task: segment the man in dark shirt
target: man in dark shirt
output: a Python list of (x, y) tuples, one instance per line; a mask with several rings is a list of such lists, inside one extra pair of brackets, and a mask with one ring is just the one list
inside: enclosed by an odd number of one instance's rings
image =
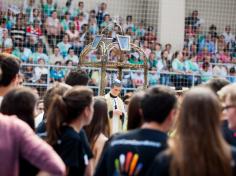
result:
[(169, 88), (162, 86), (154, 87), (148, 89), (141, 103), (141, 107), (143, 116), (144, 123), (140, 129), (133, 130), (124, 134), (118, 135), (113, 137), (106, 145), (102, 154), (95, 173), (95, 176), (99, 176), (101, 175), (105, 176), (118, 175), (144, 175), (152, 162), (156, 154), (157, 154), (166, 148), (167, 137), (166, 133), (171, 126), (176, 110), (176, 101), (175, 92)]

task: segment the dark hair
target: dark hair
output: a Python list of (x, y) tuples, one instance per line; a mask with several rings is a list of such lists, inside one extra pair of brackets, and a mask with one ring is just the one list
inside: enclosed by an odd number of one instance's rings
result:
[(160, 124), (164, 122), (166, 119), (171, 110), (176, 106), (177, 99), (176, 98), (174, 90), (166, 86), (156, 86), (148, 89), (145, 94), (144, 97), (141, 102), (141, 108), (143, 112), (143, 118), (144, 122), (149, 122), (154, 121)]
[(47, 112), (51, 103), (52, 103), (53, 99), (56, 95), (60, 95), (62, 96), (67, 90), (71, 88), (71, 87), (65, 84), (61, 83), (55, 83), (52, 87), (47, 90), (45, 94), (43, 100), (44, 104), (44, 108), (45, 116)]
[(68, 75), (65, 80), (65, 83), (71, 86), (83, 85), (87, 85), (89, 80), (89, 76), (88, 75), (85, 71), (78, 69), (74, 70), (72, 70)]
[(0, 80), (0, 86), (8, 86), (16, 77), (19, 72), (20, 66), (20, 60), (12, 55), (4, 53), (0, 53), (0, 67), (2, 72), (2, 76)]
[(206, 84), (206, 86), (210, 88), (215, 94), (225, 86), (231, 83), (226, 79), (224, 78), (219, 78), (219, 77), (217, 78), (213, 78), (209, 80)]
[(19, 88), (15, 88), (10, 91), (4, 96), (0, 109), (1, 113), (8, 115), (17, 115), (18, 118), (24, 121), (33, 129), (35, 128), (34, 125), (34, 112), (38, 96), (34, 93), (32, 89), (24, 87), (17, 87)]
[(63, 124), (68, 124), (75, 120), (76, 119), (82, 114), (86, 107), (90, 106), (93, 100), (93, 92), (90, 88), (83, 86), (77, 86), (72, 88), (65, 92), (64, 96), (58, 95), (54, 96), (52, 103), (50, 105), (49, 109), (47, 113), (47, 122), (48, 142), (49, 144), (54, 145), (56, 142), (60, 133), (61, 127), (62, 129)]
[(95, 97), (94, 102), (94, 112), (92, 120), (89, 125), (84, 127), (84, 129), (87, 135), (91, 148), (93, 149), (95, 143), (101, 133), (102, 133), (107, 137), (111, 136), (110, 135), (109, 133), (110, 131), (109, 127), (108, 114), (108, 109), (106, 101), (107, 100), (103, 97)]
[(129, 103), (128, 110), (128, 115), (127, 130), (130, 130), (138, 128), (142, 125), (142, 120), (143, 122), (142, 115), (140, 113), (141, 105), (141, 101), (144, 96), (144, 92), (142, 91), (140, 92), (138, 92), (133, 95)]

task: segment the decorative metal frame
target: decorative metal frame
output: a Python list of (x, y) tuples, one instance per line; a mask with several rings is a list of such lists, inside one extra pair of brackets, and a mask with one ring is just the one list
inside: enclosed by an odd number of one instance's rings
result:
[[(129, 69), (138, 70), (142, 69), (144, 72), (144, 83), (143, 88), (146, 89), (147, 87), (147, 72), (148, 68), (147, 63), (147, 58), (143, 50), (138, 46), (132, 43), (130, 43), (130, 51), (122, 51), (119, 46), (119, 43), (117, 42), (106, 43), (106, 41), (112, 39), (108, 37), (103, 33), (107, 30), (108, 32), (110, 27), (112, 29), (116, 26), (118, 26), (122, 35), (124, 35), (124, 33), (123, 29), (120, 25), (115, 22), (114, 22), (110, 25), (109, 25), (101, 31), (101, 36), (103, 36), (97, 47), (97, 49), (101, 49), (101, 56), (102, 54), (100, 61), (96, 62), (89, 62), (85, 61), (85, 59), (88, 53), (93, 50), (92, 48), (92, 44), (93, 42), (87, 45), (82, 51), (80, 55), (80, 58), (79, 63), (81, 67), (88, 67), (101, 68), (101, 70), (100, 95), (104, 95), (104, 91), (106, 86), (106, 70), (107, 68), (116, 69), (118, 70), (118, 79), (122, 80), (122, 70), (125, 69)], [(133, 49), (136, 52), (138, 52), (140, 57), (143, 56), (144, 62), (141, 66), (141, 64), (129, 64), (123, 55), (125, 52), (129, 52)], [(112, 49), (116, 49), (120, 52), (120, 56), (117, 62), (111, 62), (108, 60), (110, 51), (114, 50)]]

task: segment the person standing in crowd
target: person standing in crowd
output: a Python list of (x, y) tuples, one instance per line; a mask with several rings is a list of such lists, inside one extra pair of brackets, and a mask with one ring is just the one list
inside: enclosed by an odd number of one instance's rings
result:
[(223, 105), (222, 110), (223, 110), (223, 114), (224, 118), (228, 120), (228, 127), (233, 130), (236, 130), (236, 84), (229, 84), (221, 89), (218, 93)]
[(35, 135), (33, 131), (26, 123), (15, 117), (11, 116), (5, 116), (0, 113), (0, 133), (3, 134), (0, 140), (0, 173), (5, 176), (8, 175), (13, 176), (17, 176), (19, 173), (19, 155), (23, 158), (28, 161), (41, 170), (46, 172), (50, 175), (54, 175), (63, 176), (65, 175), (65, 166), (60, 158), (50, 146), (42, 140)]
[[(17, 117), (27, 123), (32, 129), (33, 130), (35, 129), (34, 120), (34, 116), (36, 103), (38, 98), (38, 95), (33, 92), (34, 91), (29, 88), (23, 87), (19, 87), (13, 89), (7, 93), (4, 97), (0, 108), (0, 112), (6, 115), (17, 115)], [(20, 157), (20, 162), (19, 175), (22, 176), (28, 175), (29, 176), (33, 175), (32, 176), (37, 174), (39, 170), (28, 162)]]
[[(227, 117), (223, 115), (222, 119), (222, 131), (225, 139), (230, 145), (235, 146), (236, 146), (236, 129), (229, 129), (228, 125), (228, 121)], [(217, 96), (218, 94), (218, 93), (221, 89), (230, 84), (230, 83), (227, 79), (223, 78), (215, 78), (211, 79), (204, 85), (210, 88)], [(224, 102), (223, 99), (222, 101)], [(220, 96), (219, 98), (221, 98)], [(225, 114), (225, 111), (224, 112)]]
[(43, 138), (47, 136), (46, 127), (47, 117), (47, 113), (49, 109), (49, 107), (52, 102), (54, 97), (58, 95), (60, 95), (62, 96), (65, 92), (71, 88), (71, 86), (69, 86), (63, 83), (56, 83), (52, 85), (52, 87), (47, 90), (45, 94), (43, 99), (44, 103), (44, 112), (36, 117), (36, 119), (41, 118), (42, 120), (37, 127), (36, 130), (37, 135), (38, 135)]
[(118, 132), (123, 131), (124, 127), (125, 117), (125, 107), (123, 102), (121, 98), (119, 97), (118, 97), (121, 91), (122, 87), (121, 81), (117, 79), (112, 83), (110, 92), (104, 96), (107, 102), (108, 107), (109, 121), (111, 129), (110, 133), (113, 134)]
[(95, 176), (118, 175), (135, 175), (144, 176), (150, 165), (150, 164), (154, 159), (155, 155), (165, 149), (167, 145), (167, 136), (166, 132), (171, 128), (176, 111), (176, 106), (177, 100), (174, 91), (170, 88), (162, 86), (155, 86), (157, 87), (152, 87), (147, 90), (141, 102), (141, 107), (143, 115), (143, 123), (141, 128), (135, 129), (123, 134), (118, 135), (113, 137), (105, 147), (97, 167), (95, 174)]
[(12, 55), (4, 53), (0, 53), (0, 65), (1, 71), (0, 88), (0, 105), (4, 95), (13, 88), (17, 86), (19, 82), (20, 78), (19, 79), (20, 60)]
[(137, 91), (132, 97), (129, 103), (128, 108), (127, 117), (128, 115), (127, 126), (127, 130), (131, 130), (142, 127), (143, 119), (141, 112), (141, 102), (144, 96), (144, 92), (142, 91)]
[[(150, 176), (154, 175), (163, 176), (191, 176), (195, 175), (202, 176), (214, 176), (218, 175), (231, 176), (236, 175), (235, 170), (235, 165), (236, 155), (236, 150), (232, 148), (225, 142), (220, 129), (220, 125), (221, 107), (217, 97), (209, 88), (194, 88), (185, 94), (179, 114), (176, 134), (169, 142), (169, 149), (163, 152), (156, 157), (147, 175)], [(190, 163), (198, 163), (195, 165), (189, 166)]]
[(66, 165), (69, 176), (73, 176), (84, 175), (88, 176), (92, 175), (93, 169), (91, 163), (89, 163), (90, 156), (86, 151), (84, 144), (86, 143), (81, 136), (80, 132), (83, 127), (91, 122), (93, 115), (93, 91), (86, 87), (82, 86), (78, 86), (72, 88), (64, 93), (64, 95), (58, 95), (54, 96), (53, 101), (50, 106), (47, 115), (47, 133), (48, 131), (47, 139), (48, 143), (53, 146), (53, 147), (60, 156)]
[(110, 129), (108, 119), (107, 109), (107, 105), (106, 101), (104, 97), (95, 97), (94, 102), (94, 112), (92, 120), (90, 124), (84, 128), (85, 131), (89, 141), (91, 149), (92, 149), (94, 156), (93, 163), (94, 161), (93, 165), (96, 166), (100, 157), (101, 153), (105, 143), (108, 139), (110, 135), (110, 133), (109, 135)]

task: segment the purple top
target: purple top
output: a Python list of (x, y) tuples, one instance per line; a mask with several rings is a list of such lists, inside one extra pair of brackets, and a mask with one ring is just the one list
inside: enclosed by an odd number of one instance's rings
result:
[(0, 141), (0, 171), (1, 175), (8, 176), (17, 176), (19, 169), (19, 156), (21, 156), (41, 170), (50, 173), (50, 174), (60, 176), (65, 175), (65, 166), (63, 162), (53, 149), (45, 142), (37, 136), (35, 134), (31, 128), (25, 123), (19, 119), (12, 116), (11, 117), (0, 115), (0, 132), (1, 136)]

